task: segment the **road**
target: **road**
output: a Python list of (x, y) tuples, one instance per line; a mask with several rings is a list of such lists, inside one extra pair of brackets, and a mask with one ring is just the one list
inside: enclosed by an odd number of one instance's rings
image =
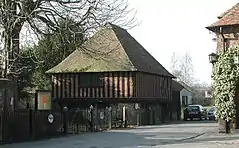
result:
[[(65, 137), (56, 139), (46, 140), (35, 142), (22, 143), (7, 145), (0, 146), (0, 148), (67, 148), (129, 148), (140, 148), (138, 147), (147, 148), (186, 148), (184, 147), (192, 148), (190, 147), (199, 148), (213, 148), (223, 144), (228, 146), (230, 144), (222, 143), (222, 140), (226, 138), (224, 136), (215, 134), (217, 130), (217, 123), (206, 121), (188, 121), (188, 122), (177, 124), (164, 125), (150, 126), (142, 126), (137, 128), (124, 130), (112, 130), (104, 132), (90, 133), (85, 133), (80, 135), (74, 136)], [(236, 140), (235, 135), (233, 135), (226, 140)], [(219, 142), (218, 144), (217, 139)]]

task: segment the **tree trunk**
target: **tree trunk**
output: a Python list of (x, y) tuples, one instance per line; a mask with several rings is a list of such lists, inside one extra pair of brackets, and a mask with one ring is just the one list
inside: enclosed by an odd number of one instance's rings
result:
[(8, 78), (12, 83), (15, 86), (12, 91), (14, 92), (13, 95), (13, 108), (15, 108), (19, 99), (18, 93), (17, 74), (16, 72), (19, 70), (19, 65), (18, 67), (19, 60), (19, 56), (20, 52), (19, 47), (19, 42), (21, 27), (21, 25), (19, 25), (15, 27), (15, 29), (11, 32), (15, 32), (13, 33), (10, 32), (12, 31), (7, 31), (5, 32), (4, 41), (4, 58), (5, 56), (4, 65), (4, 69), (2, 73), (2, 77), (4, 78)]

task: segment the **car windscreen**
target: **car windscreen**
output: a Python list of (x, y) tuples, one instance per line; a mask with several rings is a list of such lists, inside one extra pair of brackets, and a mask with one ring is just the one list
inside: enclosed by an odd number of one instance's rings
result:
[(188, 106), (187, 109), (189, 111), (199, 111), (200, 109), (200, 107), (198, 106)]
[(210, 108), (209, 112), (214, 112), (215, 111), (215, 107), (211, 107), (213, 108)]

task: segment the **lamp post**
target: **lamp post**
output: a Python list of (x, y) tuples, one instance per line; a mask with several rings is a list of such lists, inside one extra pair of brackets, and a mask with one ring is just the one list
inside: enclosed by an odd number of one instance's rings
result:
[(234, 64), (237, 65), (239, 64), (239, 55), (238, 54), (234, 56)]
[(218, 61), (218, 55), (216, 53), (212, 53), (208, 55), (209, 57), (209, 62), (213, 64)]

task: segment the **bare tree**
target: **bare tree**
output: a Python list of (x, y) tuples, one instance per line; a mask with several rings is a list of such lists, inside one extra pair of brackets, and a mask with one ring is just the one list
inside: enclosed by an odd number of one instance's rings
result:
[(176, 54), (174, 52), (171, 58), (171, 70), (172, 74), (178, 78), (182, 81), (189, 85), (193, 85), (195, 79), (194, 78), (194, 67), (192, 63), (192, 58), (190, 54), (189, 53), (185, 53), (182, 57), (179, 58), (181, 59), (176, 58)]
[(194, 72), (194, 67), (192, 62), (192, 58), (190, 54), (188, 53), (184, 53), (186, 54), (182, 57), (181, 61), (180, 68), (182, 72), (183, 77), (182, 78), (182, 79), (185, 83), (192, 84)]
[[(0, 27), (2, 31), (1, 39), (3, 44), (2, 53), (2, 73), (1, 77), (5, 77), (14, 76), (18, 75), (22, 68), (17, 67), (18, 63), (19, 55), (19, 45), (20, 33), (24, 27), (29, 28), (34, 34), (38, 36), (43, 35), (50, 34), (55, 31), (59, 31), (59, 19), (66, 20), (70, 18), (74, 20), (74, 25), (83, 26), (82, 33), (90, 34), (94, 31), (101, 27), (108, 22), (114, 23), (122, 26), (131, 27), (135, 24), (134, 11), (128, 8), (128, 2), (125, 0), (0, 0)], [(69, 29), (72, 27), (66, 27)], [(73, 34), (76, 32), (74, 32), (71, 30)]]
[(176, 53), (174, 51), (173, 54), (172, 53), (170, 64), (171, 64), (170, 67), (171, 71), (172, 71), (176, 70), (177, 66), (178, 60), (176, 57)]

